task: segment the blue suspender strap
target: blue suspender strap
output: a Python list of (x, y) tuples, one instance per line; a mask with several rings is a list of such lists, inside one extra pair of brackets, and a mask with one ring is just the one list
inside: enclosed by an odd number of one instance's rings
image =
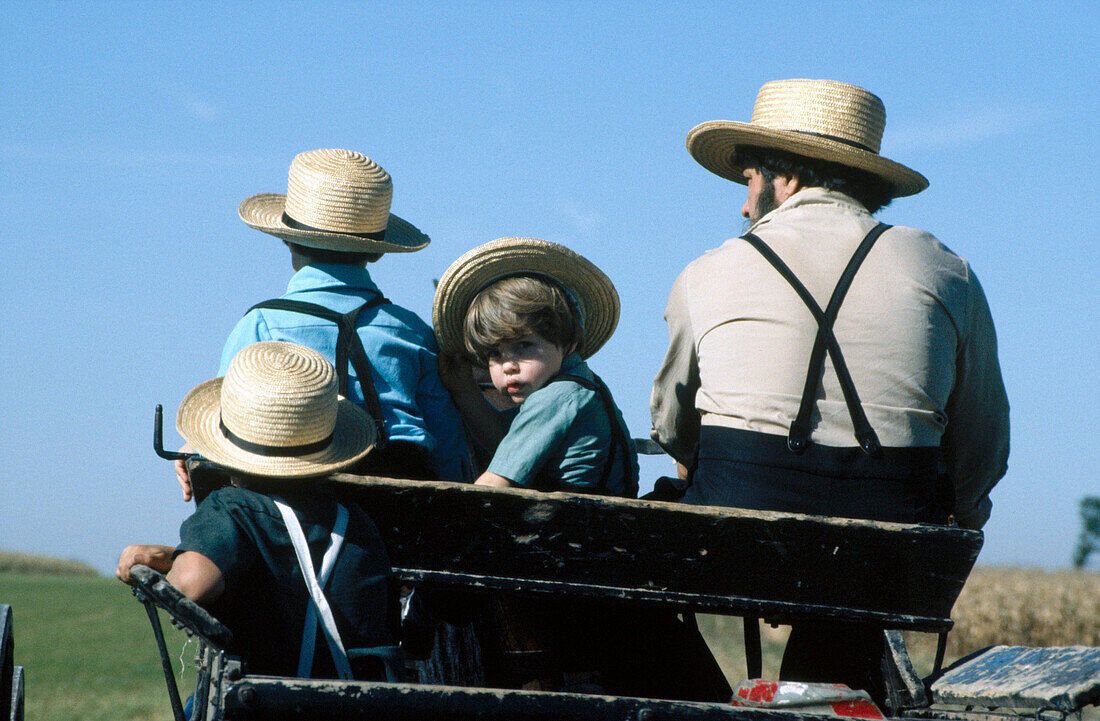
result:
[(281, 499), (272, 497), (281, 514), (294, 548), (296, 557), (309, 593), (310, 600), (308, 604), (299, 661), (298, 677), (309, 678), (312, 670), (317, 623), (319, 618), (340, 679), (349, 680), (353, 678), (347, 653), (335, 623), (331, 608), (323, 591), (342, 547), (348, 521), (348, 510), (342, 505), (337, 503), (337, 514), (329, 545), (323, 558), (320, 576), (315, 573), (307, 541), (294, 511)]
[(798, 413), (791, 425), (788, 437), (788, 449), (800, 454), (807, 446), (811, 433), (810, 418), (818, 391), (826, 349), (831, 357), (852, 420), (857, 442), (865, 453), (872, 455), (880, 451), (881, 445), (863, 410), (854, 384), (833, 331), (833, 326), (846, 293), (857, 271), (876, 241), (890, 226), (879, 223), (867, 233), (847, 265), (833, 292), (826, 310), (822, 310), (808, 290), (772, 249), (757, 236), (751, 233), (742, 236), (783, 276), (803, 301), (818, 323), (818, 329), (811, 355), (804, 389)]

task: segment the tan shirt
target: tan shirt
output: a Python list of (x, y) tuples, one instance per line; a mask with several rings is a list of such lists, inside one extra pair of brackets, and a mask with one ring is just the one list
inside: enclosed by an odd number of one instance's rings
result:
[[(894, 226), (880, 237), (859, 269), (840, 309), (834, 330), (868, 419), (884, 447), (940, 446), (956, 490), (956, 517), (961, 525), (978, 528), (987, 520), (992, 506), (987, 493), (1006, 471), (1009, 442), (1008, 404), (997, 359), (996, 337), (986, 298), (968, 264), (922, 230)], [(651, 395), (652, 436), (681, 463), (689, 464), (695, 455), (700, 423), (785, 436), (798, 410), (817, 324), (792, 287), (748, 242), (733, 238), (691, 263), (674, 282), (665, 314), (671, 342)], [(802, 189), (750, 228), (778, 254), (824, 308), (846, 264), (876, 220), (861, 206), (845, 195), (819, 188)], [(812, 441), (826, 446), (856, 446), (853, 428), (831, 360), (828, 356), (812, 420)]]

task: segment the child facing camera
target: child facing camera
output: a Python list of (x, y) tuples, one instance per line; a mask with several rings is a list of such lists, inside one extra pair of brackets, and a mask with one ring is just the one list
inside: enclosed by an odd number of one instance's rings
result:
[[(638, 460), (625, 423), (607, 387), (583, 361), (601, 347), (616, 328), (619, 310), (618, 294), (610, 280), (592, 263), (561, 245), (531, 238), (503, 238), (475, 248), (453, 263), (439, 283), (432, 316), (442, 349), (441, 376), (474, 438), (492, 457), (477, 484), (502, 487), (517, 486), (546, 491), (561, 490), (636, 497), (638, 488)], [(494, 389), (517, 408), (501, 413), (485, 400), (463, 355), (473, 358), (488, 371)]]
[[(638, 488), (638, 458), (624, 421), (608, 389), (584, 362), (609, 339), (617, 324), (620, 300), (611, 281), (594, 264), (559, 244), (528, 238), (503, 238), (470, 250), (447, 269), (437, 288), (432, 317), (441, 348), (441, 376), (475, 441), (492, 455), (477, 484), (636, 497)], [(728, 700), (731, 691), (697, 629), (664, 609), (631, 609), (596, 599), (496, 597), (488, 625), (496, 624), (498, 638), (527, 638), (518, 650), (503, 642), (497, 650), (497, 685), (702, 701)], [(517, 407), (500, 413), (483, 397), (466, 356), (486, 368), (497, 395)], [(417, 612), (431, 616), (431, 604), (417, 603)], [(494, 657), (491, 644), (483, 657), (489, 667)], [(518, 666), (509, 666), (508, 658), (522, 658)], [(494, 639), (483, 635), (483, 648)]]

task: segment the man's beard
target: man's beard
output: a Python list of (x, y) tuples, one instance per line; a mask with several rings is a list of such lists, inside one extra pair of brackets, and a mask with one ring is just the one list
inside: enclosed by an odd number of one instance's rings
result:
[(757, 221), (765, 215), (778, 207), (779, 203), (776, 202), (775, 185), (766, 178), (757, 197), (755, 206), (750, 212), (749, 218), (745, 222), (743, 228), (743, 232), (748, 232), (749, 228)]

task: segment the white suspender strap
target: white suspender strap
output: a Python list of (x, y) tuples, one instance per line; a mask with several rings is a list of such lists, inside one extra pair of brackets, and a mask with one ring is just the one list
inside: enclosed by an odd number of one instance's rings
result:
[(281, 499), (273, 499), (282, 516), (292, 543), (310, 597), (299, 662), (298, 676), (309, 677), (312, 668), (317, 620), (319, 616), (339, 678), (346, 680), (352, 680), (350, 665), (331, 610), (322, 588), (327, 581), (343, 543), (348, 519), (348, 510), (338, 503), (336, 522), (330, 542), (322, 561), (321, 579), (315, 573), (307, 542), (299, 522), (293, 510)]
[[(323, 557), (321, 570), (317, 578), (319, 587), (323, 591), (326, 587), (336, 561), (343, 545), (348, 519), (348, 512), (344, 506), (337, 504), (337, 515), (334, 528), (330, 539), (330, 543)], [(303, 631), (298, 672), (299, 677), (307, 678), (311, 676), (314, 653), (315, 639), (318, 621), (317, 605), (309, 602)]]

